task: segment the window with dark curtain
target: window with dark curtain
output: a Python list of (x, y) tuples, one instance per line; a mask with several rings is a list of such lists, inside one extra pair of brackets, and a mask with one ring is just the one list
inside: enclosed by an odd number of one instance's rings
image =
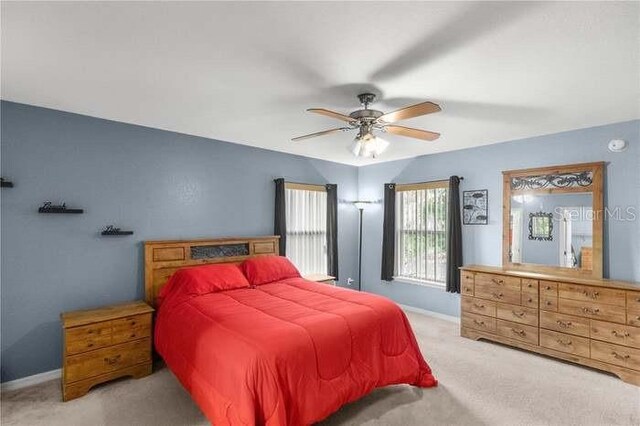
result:
[(387, 183), (384, 187), (384, 214), (383, 231), (382, 254), (381, 279), (387, 281), (393, 281), (395, 262), (395, 215), (396, 197), (395, 184), (391, 183)]
[(338, 205), (337, 192), (337, 185), (333, 184), (326, 184), (327, 200), (327, 259), (328, 265), (327, 270), (329, 275), (335, 277), (336, 281), (338, 278), (338, 243), (337, 239), (338, 235), (338, 220), (337, 209)]
[(448, 241), (447, 260), (447, 269), (446, 292), (460, 293), (460, 277), (459, 268), (463, 265), (462, 246), (462, 236), (461, 215), (459, 190), (460, 178), (457, 176), (451, 176), (449, 180), (449, 199), (447, 237)]

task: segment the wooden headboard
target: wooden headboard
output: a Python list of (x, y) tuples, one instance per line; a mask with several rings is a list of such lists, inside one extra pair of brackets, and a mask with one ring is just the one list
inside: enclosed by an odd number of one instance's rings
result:
[(145, 258), (145, 301), (150, 305), (156, 308), (156, 300), (161, 288), (165, 285), (169, 277), (178, 269), (185, 267), (217, 263), (239, 263), (248, 258), (261, 255), (277, 255), (279, 251), (279, 236), (266, 236), (264, 237), (243, 237), (193, 240), (178, 240), (148, 241), (144, 242)]

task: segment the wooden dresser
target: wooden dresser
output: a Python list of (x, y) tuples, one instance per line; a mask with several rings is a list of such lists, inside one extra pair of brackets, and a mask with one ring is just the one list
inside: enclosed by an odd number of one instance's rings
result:
[(500, 267), (466, 266), (461, 269), (461, 335), (473, 339), (487, 339), (613, 373), (626, 382), (640, 386), (640, 284), (601, 279), (570, 277), (509, 270)]
[(62, 382), (63, 400), (67, 401), (85, 395), (94, 385), (125, 376), (142, 377), (150, 374), (152, 370), (151, 345), (152, 319), (153, 309), (142, 301), (108, 306), (97, 309), (69, 312), (61, 314), (63, 330), (63, 369)]

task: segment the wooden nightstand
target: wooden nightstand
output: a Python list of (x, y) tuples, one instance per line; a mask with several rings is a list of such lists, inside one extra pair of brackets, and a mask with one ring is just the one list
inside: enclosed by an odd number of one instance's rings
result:
[(309, 275), (303, 276), (304, 279), (317, 282), (335, 285), (335, 277), (327, 275), (321, 274), (313, 274)]
[(63, 400), (67, 401), (84, 395), (95, 385), (124, 376), (143, 377), (150, 374), (152, 370), (151, 341), (152, 329), (152, 308), (142, 301), (108, 306), (102, 308), (62, 313), (61, 318), (63, 330), (63, 367), (62, 384)]

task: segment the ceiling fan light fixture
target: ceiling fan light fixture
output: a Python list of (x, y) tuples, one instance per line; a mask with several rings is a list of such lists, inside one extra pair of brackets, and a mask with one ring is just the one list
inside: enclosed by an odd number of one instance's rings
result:
[(383, 139), (377, 137), (370, 133), (361, 136), (356, 137), (350, 147), (350, 151), (357, 157), (363, 157), (367, 158), (371, 157), (375, 158), (383, 153), (389, 147), (389, 142)]

